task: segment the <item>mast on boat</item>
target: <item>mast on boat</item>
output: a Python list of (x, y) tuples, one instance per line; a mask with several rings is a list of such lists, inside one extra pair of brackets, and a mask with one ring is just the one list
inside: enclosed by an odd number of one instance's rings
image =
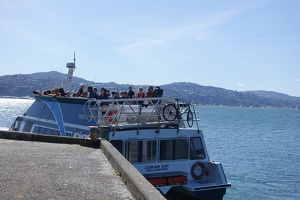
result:
[(72, 84), (73, 72), (74, 72), (76, 67), (75, 66), (75, 50), (74, 53), (74, 62), (72, 63), (67, 63), (66, 66), (69, 70), (68, 71), (68, 75), (67, 77), (65, 86), (64, 91), (70, 91), (72, 86)]

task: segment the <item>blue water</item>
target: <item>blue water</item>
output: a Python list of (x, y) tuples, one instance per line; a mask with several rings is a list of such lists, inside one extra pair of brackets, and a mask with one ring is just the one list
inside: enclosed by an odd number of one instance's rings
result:
[(0, 98), (0, 127), (3, 127), (10, 128), (12, 124), (17, 116), (22, 116), (29, 106), (34, 102), (33, 100), (25, 99), (14, 99), (4, 98)]
[(279, 199), (300, 199), (300, 110), (273, 109), (253, 108), (202, 107), (199, 107), (199, 115), (201, 119), (200, 123), (205, 135), (206, 144), (211, 159), (222, 162), (228, 181), (232, 183), (232, 187), (227, 190), (224, 200), (241, 199), (268, 199), (272, 200)]
[[(206, 143), (210, 157), (213, 160), (222, 162), (228, 181), (232, 184), (224, 198), (226, 200), (269, 200), (275, 200), (279, 199), (296, 200), (300, 199), (300, 110), (278, 109), (248, 108), (206, 107), (198, 107), (198, 118), (201, 118), (200, 126), (204, 133)], [(33, 100), (17, 99), (0, 99), (0, 127), (10, 127), (16, 116), (23, 114), (28, 107), (32, 104)]]

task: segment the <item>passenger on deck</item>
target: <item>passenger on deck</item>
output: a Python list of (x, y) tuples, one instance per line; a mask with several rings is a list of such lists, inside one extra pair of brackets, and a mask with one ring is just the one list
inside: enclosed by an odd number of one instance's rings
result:
[(121, 91), (119, 93), (120, 98), (123, 98), (124, 93), (125, 92)]
[(158, 86), (156, 86), (153, 92), (153, 97), (162, 97), (163, 95), (163, 89), (162, 89)]
[(63, 88), (59, 88), (58, 91), (61, 97), (62, 95), (63, 97), (67, 95), (66, 94)]
[(106, 89), (105, 88), (101, 88), (99, 97), (97, 98), (100, 99), (108, 99), (108, 94)]
[(132, 86), (129, 86), (128, 91), (128, 98), (134, 98), (135, 93), (134, 92), (132, 89)]
[(69, 91), (66, 92), (66, 97), (71, 97), (71, 95)]
[(58, 88), (56, 88), (55, 87), (54, 92), (53, 96), (55, 96), (53, 97), (60, 96), (60, 94)]
[[(121, 99), (118, 92), (115, 92), (115, 94), (113, 98), (114, 99)], [(114, 104), (123, 104), (123, 102), (114, 102)]]
[(115, 92), (113, 99), (121, 99), (118, 92)]
[(110, 96), (109, 97), (109, 98), (114, 99), (116, 92), (117, 91), (112, 91), (112, 95)]
[(88, 96), (86, 97), (91, 98), (96, 98), (97, 95), (96, 94), (94, 91), (92, 86), (89, 86), (87, 92), (88, 92)]
[(84, 84), (80, 84), (80, 89), (78, 90), (79, 92), (79, 96), (81, 96), (82, 92), (83, 94), (84, 88)]
[[(153, 92), (153, 97), (162, 97), (163, 93), (163, 89), (162, 89), (158, 86), (156, 86)], [(155, 104), (157, 103), (157, 100), (153, 100), (152, 103)]]
[(143, 93), (143, 88), (141, 87), (139, 87), (138, 91), (135, 97), (138, 98), (145, 98), (146, 96), (144, 92)]
[(128, 94), (125, 90), (123, 93), (123, 96), (120, 98), (124, 99), (128, 98)]
[(99, 94), (96, 87), (93, 88), (93, 89), (96, 94), (97, 97)]
[[(147, 96), (147, 98), (151, 98), (154, 97), (153, 92), (153, 86), (151, 86), (147, 88), (146, 98)], [(149, 104), (153, 104), (153, 103), (151, 100), (147, 103)]]
[(41, 94), (40, 90), (36, 90), (32, 92), (34, 93), (32, 94), (40, 95), (41, 95)]
[(87, 91), (83, 91), (80, 97), (87, 98), (88, 96)]
[(111, 97), (110, 91), (106, 89), (106, 93), (108, 97), (108, 98), (112, 98)]
[[(139, 87), (138, 91), (135, 97), (136, 98), (145, 98), (146, 96), (147, 95), (143, 92), (143, 88), (141, 87)], [(138, 104), (143, 104), (143, 101), (138, 101)]]
[(72, 97), (78, 97), (77, 91), (76, 93), (75, 91), (72, 95)]
[[(100, 92), (101, 92), (99, 96), (98, 95), (98, 99), (102, 99), (103, 100), (108, 99), (108, 93), (106, 89), (105, 88), (101, 88)], [(101, 101), (100, 106), (107, 105), (110, 103), (108, 102), (102, 102)]]
[(149, 98), (153, 97), (153, 86), (151, 86), (147, 88), (147, 91), (146, 96)]

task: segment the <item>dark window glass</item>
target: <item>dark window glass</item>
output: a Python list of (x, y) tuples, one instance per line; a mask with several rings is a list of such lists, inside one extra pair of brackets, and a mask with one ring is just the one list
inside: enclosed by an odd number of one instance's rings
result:
[(186, 139), (173, 139), (171, 140), (160, 140), (160, 160), (172, 160), (183, 159), (187, 159), (188, 157), (188, 140)]
[(110, 143), (122, 154), (123, 141), (121, 140), (111, 140)]
[(193, 137), (192, 139), (191, 137), (190, 153), (190, 158), (191, 160), (198, 159), (205, 159), (205, 154), (202, 142), (200, 137)]
[(136, 141), (126, 141), (125, 144), (125, 156), (128, 161), (132, 163), (135, 162), (146, 162), (155, 161), (156, 159), (157, 140), (146, 140), (140, 141), (134, 140)]

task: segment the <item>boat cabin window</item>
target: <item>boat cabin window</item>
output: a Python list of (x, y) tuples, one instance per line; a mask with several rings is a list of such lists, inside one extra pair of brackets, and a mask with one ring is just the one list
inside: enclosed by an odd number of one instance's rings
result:
[(122, 154), (123, 145), (123, 141), (121, 140), (111, 140), (110, 143)]
[(190, 151), (190, 158), (191, 160), (198, 159), (205, 159), (205, 155), (203, 145), (200, 137), (193, 137), (189, 140), (191, 140)]
[(156, 161), (156, 157), (157, 151), (156, 153), (157, 145), (157, 141), (155, 140), (146, 140), (140, 141), (134, 140), (136, 141), (126, 141), (125, 144), (125, 156), (128, 161), (132, 163), (135, 162), (145, 162)]
[(59, 131), (47, 128), (39, 127), (40, 126), (35, 126), (32, 132), (40, 134), (55, 135), (60, 135), (60, 132)]
[(184, 159), (188, 159), (188, 139), (169, 139), (167, 140), (160, 140), (160, 160), (171, 160)]

